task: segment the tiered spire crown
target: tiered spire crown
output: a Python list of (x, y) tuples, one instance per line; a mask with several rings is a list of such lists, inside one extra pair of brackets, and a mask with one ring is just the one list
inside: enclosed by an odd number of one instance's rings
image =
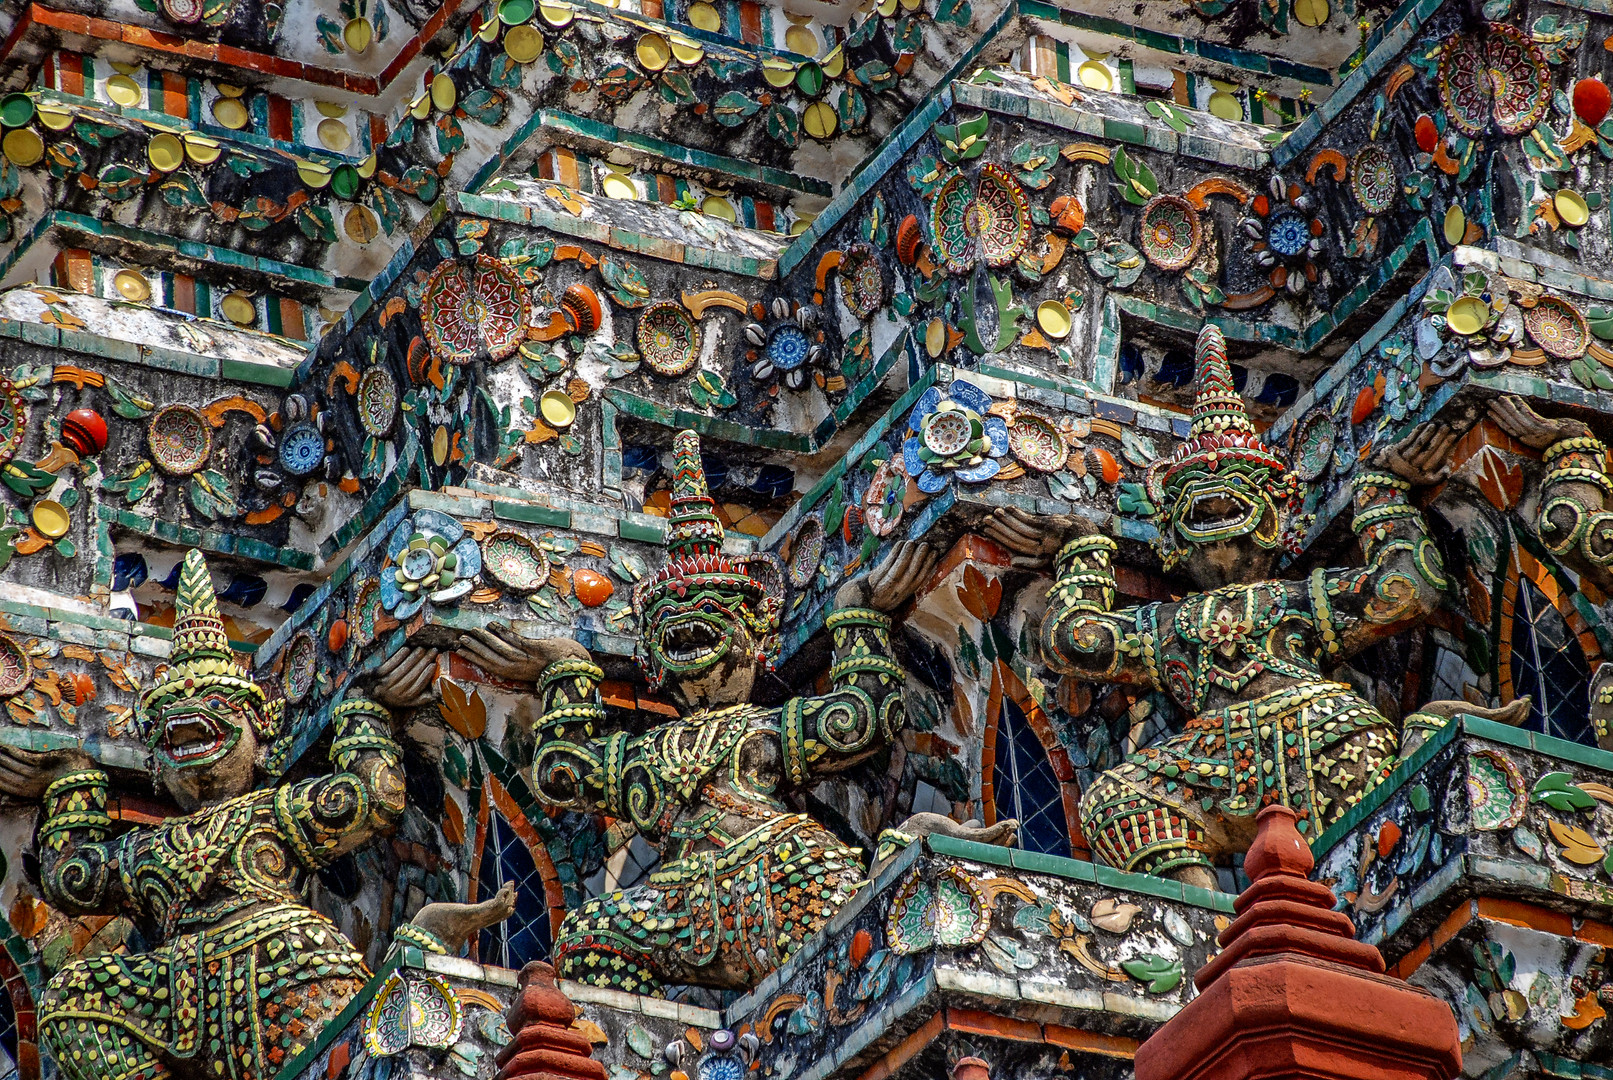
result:
[(674, 444), (674, 467), (670, 514), (666, 541), (670, 558), (681, 556), (714, 555), (721, 551), (725, 537), (721, 522), (715, 511), (715, 502), (710, 496), (701, 458), (699, 436), (693, 431), (682, 431), (676, 436)]
[(1244, 402), (1235, 387), (1222, 331), (1212, 324), (1203, 327), (1196, 340), (1197, 386), (1189, 438), (1177, 448), (1162, 470), (1161, 483), (1166, 486), (1185, 480), (1189, 474), (1199, 471), (1215, 472), (1224, 464), (1265, 469), (1270, 475), (1269, 486), (1276, 488), (1288, 480), (1285, 464), (1267, 447), (1256, 430)]
[(150, 741), (160, 737), (162, 726), (155, 721), (157, 712), (178, 699), (197, 696), (214, 687), (235, 698), (245, 697), (256, 709), (255, 721), (264, 721), (266, 698), (262, 690), (235, 658), (226, 633), (206, 560), (200, 551), (192, 548), (184, 558), (178, 581), (171, 661), (164, 677), (145, 694), (141, 702), (141, 719)]

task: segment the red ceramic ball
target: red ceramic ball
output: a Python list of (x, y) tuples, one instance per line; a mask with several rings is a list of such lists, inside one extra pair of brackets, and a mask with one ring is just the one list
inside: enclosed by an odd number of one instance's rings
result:
[(576, 597), (586, 607), (598, 607), (610, 599), (614, 592), (614, 587), (608, 576), (587, 568), (575, 571), (573, 578), (573, 586)]
[(1572, 98), (1573, 109), (1578, 118), (1588, 126), (1595, 127), (1606, 117), (1613, 103), (1613, 97), (1607, 85), (1598, 78), (1585, 78), (1579, 80), (1574, 86)]
[(1433, 153), (1439, 141), (1439, 133), (1437, 125), (1431, 116), (1422, 113), (1417, 119), (1415, 125), (1415, 140), (1420, 150), (1426, 153)]
[(90, 457), (104, 449), (108, 441), (108, 429), (104, 418), (93, 409), (79, 409), (71, 412), (64, 418), (61, 429), (61, 441), (81, 458)]

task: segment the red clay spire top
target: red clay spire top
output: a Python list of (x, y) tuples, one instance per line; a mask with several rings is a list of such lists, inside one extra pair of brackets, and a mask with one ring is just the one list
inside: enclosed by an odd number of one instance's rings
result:
[(1257, 836), (1244, 861), (1252, 883), (1235, 901), (1236, 920), (1218, 937), (1223, 950), (1194, 976), (1200, 993), (1139, 1048), (1135, 1061), (1135, 1080), (1450, 1080), (1461, 1071), (1460, 1042), (1451, 1010), (1439, 998), (1384, 974), (1383, 958), (1374, 947), (1355, 940), (1353, 923), (1337, 910), (1332, 890), (1307, 878), (1315, 859), (1295, 827), (1296, 817), (1291, 809), (1276, 804), (1260, 811)]
[(1296, 813), (1288, 807), (1274, 804), (1263, 809), (1257, 817), (1257, 834), (1243, 864), (1253, 883), (1233, 903), (1238, 917), (1217, 939), (1224, 949), (1195, 974), (1195, 983), (1201, 990), (1235, 964), (1256, 957), (1288, 952), (1381, 974), (1386, 968), (1378, 949), (1355, 940), (1355, 927), (1349, 918), (1335, 909), (1336, 897), (1329, 888), (1306, 877), (1315, 864), (1308, 845), (1295, 828)]
[(1308, 845), (1296, 829), (1297, 815), (1291, 808), (1277, 803), (1264, 809), (1257, 818), (1257, 835), (1246, 854), (1243, 866), (1245, 874), (1253, 881), (1258, 881), (1272, 874), (1289, 874), (1307, 878), (1316, 863)]
[(498, 1054), (496, 1060), (500, 1067), (495, 1080), (605, 1080), (606, 1071), (602, 1063), (591, 1058), (592, 1046), (587, 1037), (571, 1026), (577, 1014), (576, 1006), (558, 988), (552, 966), (541, 962), (530, 962), (519, 973), (519, 991), (506, 1012), (506, 1019), (514, 1038)]

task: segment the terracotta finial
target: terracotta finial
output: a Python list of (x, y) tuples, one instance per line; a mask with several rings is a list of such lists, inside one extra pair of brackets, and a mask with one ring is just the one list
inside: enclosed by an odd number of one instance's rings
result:
[(1218, 937), (1223, 950), (1197, 972), (1194, 982), (1201, 992), (1138, 1049), (1134, 1065), (1136, 1080), (1262, 1080), (1302, 1077), (1315, 1080), (1450, 1080), (1461, 1073), (1460, 1039), (1450, 1007), (1431, 993), (1387, 976), (1379, 950), (1354, 938), (1354, 928), (1325, 884), (1308, 880), (1315, 859), (1295, 827), (1296, 814), (1284, 806), (1271, 806), (1258, 814), (1257, 836), (1244, 861), (1252, 884), (1233, 902), (1237, 917)]
[(1316, 862), (1308, 845), (1296, 828), (1297, 814), (1289, 806), (1274, 804), (1262, 809), (1257, 817), (1257, 836), (1246, 853), (1243, 865), (1244, 872), (1254, 882), (1274, 873), (1296, 874), (1301, 877), (1308, 877)]
[(524, 966), (518, 978), (520, 990), (506, 1011), (506, 1020), (514, 1038), (496, 1056), (499, 1069), (496, 1080), (605, 1080), (606, 1072), (603, 1064), (591, 1058), (592, 1045), (587, 1037), (571, 1026), (577, 1014), (576, 1005), (558, 989), (553, 968), (548, 963), (532, 962)]

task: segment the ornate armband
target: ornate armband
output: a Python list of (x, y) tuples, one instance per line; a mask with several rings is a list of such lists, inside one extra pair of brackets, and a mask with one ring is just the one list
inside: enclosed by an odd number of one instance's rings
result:
[(40, 831), (41, 840), (52, 850), (59, 850), (67, 843), (66, 833), (83, 830), (91, 842), (104, 839), (111, 825), (111, 819), (105, 809), (108, 797), (109, 777), (101, 770), (82, 770), (59, 778), (48, 786), (44, 795), (46, 817)]
[(1052, 592), (1065, 608), (1071, 611), (1104, 612), (1112, 609), (1116, 592), (1116, 584), (1110, 560), (1119, 547), (1111, 538), (1099, 535), (1077, 537), (1062, 547), (1056, 559), (1057, 575)]
[(581, 737), (591, 738), (596, 728), (605, 718), (605, 710), (596, 697), (595, 690), (604, 677), (604, 671), (590, 659), (567, 658), (552, 662), (538, 677), (538, 689), (545, 702), (545, 711), (538, 723), (539, 728), (552, 733), (558, 737), (564, 737), (567, 728), (581, 725)]
[[(579, 658), (563, 658), (548, 665), (538, 676), (538, 689), (547, 690), (552, 684), (567, 678), (586, 680), (596, 685), (604, 679), (604, 670), (591, 660)], [(591, 691), (591, 687), (579, 687), (575, 689), (576, 696), (584, 696)]]
[(385, 707), (375, 702), (361, 698), (342, 702), (333, 709), (332, 720), (335, 736), (330, 753), (331, 761), (342, 771), (349, 771), (360, 755), (366, 751), (376, 753), (390, 766), (397, 766), (401, 757), (399, 746), (390, 733), (391, 715)]
[(1358, 535), (1377, 524), (1398, 519), (1419, 517), (1421, 512), (1407, 497), (1411, 489), (1411, 483), (1391, 473), (1373, 470), (1362, 470), (1353, 477), (1352, 486), (1356, 508), (1351, 527)]
[(1599, 440), (1590, 436), (1577, 436), (1558, 440), (1550, 445), (1543, 453), (1543, 461), (1549, 465), (1562, 456), (1571, 454), (1575, 455), (1582, 454), (1592, 456), (1594, 461), (1599, 463), (1605, 460), (1606, 448)]
[(870, 608), (847, 608), (834, 611), (826, 617), (825, 626), (830, 631), (836, 649), (850, 648), (865, 633), (869, 634), (882, 646), (888, 647), (892, 620), (889, 615)]
[(1326, 571), (1322, 567), (1312, 571), (1309, 582), (1309, 589), (1314, 624), (1321, 636), (1324, 650), (1328, 656), (1337, 656), (1342, 648), (1334, 622), (1326, 580)]

